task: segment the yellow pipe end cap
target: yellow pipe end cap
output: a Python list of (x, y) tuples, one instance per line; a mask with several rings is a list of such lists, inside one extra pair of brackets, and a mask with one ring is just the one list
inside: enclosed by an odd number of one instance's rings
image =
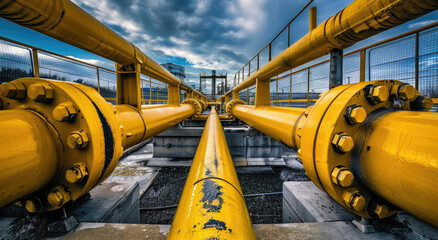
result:
[(375, 101), (379, 103), (385, 102), (389, 97), (389, 91), (387, 87), (385, 86), (377, 86), (373, 88), (372, 93), (372, 97), (374, 100)]
[(350, 118), (353, 123), (358, 124), (363, 123), (367, 117), (367, 113), (365, 109), (362, 107), (355, 107), (357, 108), (353, 108), (350, 115)]

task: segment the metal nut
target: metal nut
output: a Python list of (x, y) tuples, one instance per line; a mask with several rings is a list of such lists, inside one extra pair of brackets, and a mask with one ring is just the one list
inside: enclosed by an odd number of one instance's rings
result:
[(40, 210), (42, 206), (40, 200), (36, 198), (31, 198), (33, 199), (28, 199), (25, 203), (25, 208), (28, 212), (33, 213), (34, 213)]
[(375, 86), (372, 90), (372, 97), (375, 102), (380, 103), (384, 102), (384, 101), (388, 100), (389, 96), (389, 91), (387, 87), (385, 86)]
[(349, 206), (356, 211), (360, 211), (364, 209), (366, 205), (366, 199), (357, 191), (348, 191), (344, 193), (343, 197), (344, 203), (348, 206)]
[(77, 112), (73, 104), (69, 102), (60, 104), (57, 107), (56, 106), (52, 112), (52, 114), (55, 120), (61, 122), (67, 121), (71, 120), (76, 116)]
[(74, 164), (74, 166), (67, 170), (65, 176), (66, 180), (71, 183), (76, 183), (82, 181), (87, 175), (88, 177), (88, 172), (86, 168), (85, 164), (81, 163), (76, 163), (78, 164)]
[(374, 213), (381, 219), (382, 219), (388, 216), (389, 212), (389, 210), (387, 206), (385, 205), (376, 204), (376, 205), (373, 210)]
[(345, 115), (344, 115), (348, 123), (352, 125), (357, 124), (363, 123), (367, 117), (367, 113), (365, 109), (361, 106), (355, 105), (350, 105), (352, 106), (348, 106), (345, 112)]
[(49, 204), (53, 206), (61, 206), (65, 204), (67, 202), (71, 200), (71, 196), (70, 193), (67, 192), (63, 186), (58, 186), (51, 190), (51, 191), (48, 195), (47, 199)]
[(404, 84), (398, 87), (398, 94), (401, 98), (406, 100), (410, 100), (414, 98), (416, 94), (416, 90), (415, 89), (412, 85), (408, 84)]
[(3, 84), (2, 87), (2, 96), (12, 99), (21, 99), (25, 98), (26, 94), (26, 89), (24, 85), (24, 84), (17, 82), (9, 82), (11, 83)]
[(37, 102), (42, 102), (50, 100), (52, 100), (54, 96), (54, 89), (50, 86), (48, 84), (36, 83), (30, 86), (27, 92), (28, 97), (33, 100)]
[(336, 133), (333, 138), (332, 143), (335, 149), (343, 153), (349, 152), (353, 149), (354, 145), (354, 141), (353, 141), (352, 137), (345, 133)]
[(87, 135), (85, 132), (81, 131), (75, 131), (69, 135), (67, 139), (67, 146), (73, 149), (82, 149), (87, 147), (88, 145), (89, 140)]
[(331, 175), (333, 183), (334, 183), (343, 187), (348, 187), (352, 185), (354, 180), (354, 176), (353, 173), (346, 168), (344, 167), (335, 167), (332, 172)]

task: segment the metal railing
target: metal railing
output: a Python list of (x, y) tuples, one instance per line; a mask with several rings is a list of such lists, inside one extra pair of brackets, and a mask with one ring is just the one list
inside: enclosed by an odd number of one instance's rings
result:
[[(389, 79), (398, 80), (413, 85), (423, 94), (432, 98), (435, 104), (438, 105), (438, 44), (438, 21), (433, 23), (359, 49), (348, 53), (344, 54), (343, 67), (343, 83), (345, 84), (376, 80)], [(318, 98), (321, 93), (329, 89), (329, 70), (330, 64), (329, 60), (325, 60), (310, 66), (295, 70), (290, 71), (271, 79), (271, 105), (278, 106), (301, 107), (311, 106)], [(254, 104), (255, 96), (255, 85), (239, 92), (240, 98), (250, 104)], [(436, 105), (433, 111), (438, 110)]]
[(253, 57), (235, 74), (234, 79), (233, 86), (235, 86), (246, 79), (250, 75), (258, 70), (265, 64), (270, 61), (282, 51), (287, 48), (292, 44), (291, 33), (291, 26), (294, 21), (309, 7), (313, 0), (310, 0), (290, 21), (274, 38)]
[[(20, 78), (27, 77), (38, 77), (62, 81), (75, 82), (80, 83), (95, 88), (106, 100), (115, 104), (116, 101), (117, 75), (116, 71), (81, 61), (76, 59), (58, 54), (42, 49), (2, 37), (0, 37), (0, 83), (7, 82)], [(167, 85), (155, 79), (142, 75), (141, 81), (142, 99), (142, 104), (164, 104), (168, 102), (167, 89)]]

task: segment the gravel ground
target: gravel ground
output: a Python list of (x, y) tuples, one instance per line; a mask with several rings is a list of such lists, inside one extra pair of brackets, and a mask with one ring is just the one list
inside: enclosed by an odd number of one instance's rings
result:
[[(189, 172), (189, 168), (162, 168), (149, 189), (140, 199), (140, 208), (147, 208), (177, 205)], [(273, 172), (259, 173), (238, 173), (238, 177), (244, 194), (266, 193), (273, 192), (282, 192), (282, 185), (284, 181), (304, 181), (308, 180), (302, 168), (274, 168)], [(249, 197), (245, 199), (253, 224), (268, 223), (282, 223), (282, 194), (274, 195), (254, 197)], [(171, 224), (174, 213), (175, 215), (176, 207), (166, 209), (141, 211), (141, 223), (148, 224)]]

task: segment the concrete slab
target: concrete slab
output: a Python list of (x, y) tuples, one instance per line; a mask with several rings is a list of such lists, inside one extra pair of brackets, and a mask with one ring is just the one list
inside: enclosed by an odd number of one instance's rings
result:
[[(390, 240), (397, 239), (393, 235), (386, 233), (363, 234), (347, 222), (328, 222), (324, 223), (311, 223), (289, 224), (266, 224), (254, 225), (256, 235), (259, 240), (278, 239), (286, 240), (291, 239), (346, 239), (375, 240), (379, 239), (386, 240)], [(168, 225), (150, 225), (128, 224), (110, 224), (88, 223), (81, 223), (77, 229), (58, 239), (82, 240), (93, 239), (100, 239), (104, 240), (111, 239), (166, 239), (170, 226)]]
[[(282, 167), (286, 166), (285, 161), (281, 158), (233, 158), (234, 166), (239, 167), (243, 167), (250, 166), (254, 167), (265, 166)], [(190, 167), (192, 163), (192, 160), (184, 160), (172, 158), (156, 158), (154, 157), (149, 160), (146, 165), (148, 167)]]
[[(284, 215), (288, 217), (290, 216), (297, 215), (304, 222), (320, 222), (343, 221), (350, 221), (356, 218), (355, 216), (340, 205), (317, 187), (311, 181), (307, 181), (303, 182), (283, 182), (283, 197), (288, 205), (284, 205)], [(290, 221), (294, 221), (294, 217), (291, 217)], [(291, 209), (294, 212), (286, 212)], [(287, 218), (283, 220), (287, 220)]]
[(70, 214), (75, 217), (78, 222), (94, 222), (117, 223), (140, 223), (139, 208), (139, 184), (136, 182), (125, 182), (121, 183), (113, 182), (104, 182), (90, 191), (91, 199), (89, 199), (80, 204), (71, 211)]

